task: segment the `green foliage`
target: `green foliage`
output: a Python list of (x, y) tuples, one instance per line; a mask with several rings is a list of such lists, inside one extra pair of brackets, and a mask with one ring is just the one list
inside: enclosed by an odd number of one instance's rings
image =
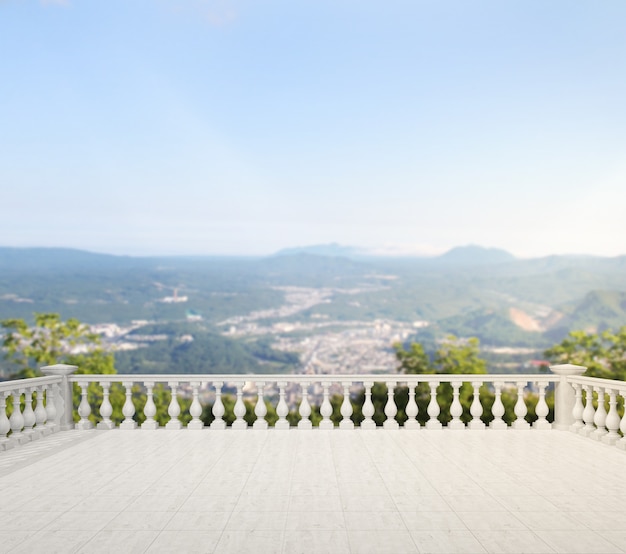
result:
[(590, 333), (583, 331), (573, 331), (560, 343), (547, 350), (544, 355), (553, 363), (558, 364), (569, 363), (584, 366), (588, 368), (585, 374), (589, 376), (621, 380), (626, 380), (626, 326), (622, 326), (615, 334), (610, 330), (606, 330), (600, 333)]
[[(35, 325), (30, 327), (23, 319), (6, 319), (0, 323), (5, 330), (3, 345), (6, 352), (6, 357), (18, 371), (12, 378), (26, 378), (40, 376), (39, 367), (60, 363), (65, 363), (79, 366), (78, 373), (101, 373), (106, 374), (115, 373), (112, 354), (103, 352), (98, 335), (90, 332), (88, 327), (73, 317), (63, 322), (59, 314), (45, 313), (36, 313), (34, 317)], [(76, 348), (86, 350), (81, 354), (74, 354), (70, 352)]]

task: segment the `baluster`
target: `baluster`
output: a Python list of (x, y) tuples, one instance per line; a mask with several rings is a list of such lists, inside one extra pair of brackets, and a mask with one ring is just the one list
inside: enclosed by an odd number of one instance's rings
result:
[(399, 429), (399, 425), (395, 418), (397, 411), (397, 407), (395, 403), (394, 394), (395, 382), (386, 382), (387, 390), (387, 394), (388, 398), (384, 410), (386, 417), (387, 418), (383, 424), (384, 429)]
[(192, 403), (190, 407), (190, 415), (192, 416), (192, 420), (188, 423), (187, 428), (193, 430), (203, 430), (204, 424), (200, 418), (202, 412), (202, 408), (201, 404), (199, 400), (199, 389), (202, 383), (198, 382), (190, 383), (192, 387)]
[(608, 430), (607, 434), (600, 438), (602, 442), (609, 445), (614, 445), (620, 438), (618, 431), (620, 424), (620, 420), (617, 409), (617, 394), (616, 390), (608, 389), (607, 392), (609, 395), (609, 411), (607, 415), (605, 423)]
[(6, 450), (13, 447), (13, 441), (6, 436), (11, 429), (11, 425), (6, 411), (7, 403), (7, 399), (10, 394), (8, 391), (0, 393), (0, 450)]
[(502, 394), (502, 383), (498, 382), (494, 382), (495, 399), (491, 411), (494, 418), (489, 424), (489, 429), (502, 430), (509, 429), (503, 418), (505, 411), (501, 396)]
[(299, 409), (299, 413), (301, 417), (300, 421), (298, 423), (298, 429), (305, 429), (309, 430), (312, 429), (312, 423), (310, 419), (311, 412), (311, 408), (310, 404), (308, 400), (308, 390), (309, 382), (301, 382), (302, 396), (302, 400)]
[(289, 429), (290, 425), (286, 418), (289, 412), (287, 404), (285, 400), (285, 389), (288, 383), (284, 382), (278, 382), (277, 384), (279, 388), (279, 401), (276, 410), (276, 412), (279, 417), (278, 421), (275, 424), (275, 429), (284, 430)]
[(88, 401), (88, 381), (78, 381), (78, 385), (81, 389), (81, 400), (78, 409), (78, 413), (81, 418), (79, 422), (75, 425), (76, 430), (77, 429), (85, 430), (93, 428), (92, 422), (88, 419), (91, 412), (91, 408)]
[(265, 403), (264, 394), (264, 389), (265, 383), (261, 381), (256, 383), (257, 389), (257, 402), (255, 407), (255, 411), (256, 419), (253, 424), (253, 429), (263, 430), (268, 428), (268, 423), (265, 418), (267, 412), (267, 408)]
[(236, 382), (236, 400), (234, 408), (234, 414), (236, 418), (232, 425), (232, 429), (237, 430), (243, 430), (247, 428), (247, 422), (243, 418), (246, 412), (245, 404), (244, 404), (242, 396), (243, 394), (243, 382)]
[(514, 408), (514, 412), (517, 417), (517, 419), (513, 422), (512, 427), (518, 430), (523, 430), (530, 429), (530, 425), (525, 419), (528, 410), (525, 402), (524, 393), (524, 389), (527, 383), (518, 381), (516, 384), (517, 386), (517, 400)]
[(596, 426), (596, 430), (590, 436), (596, 440), (599, 440), (609, 432), (605, 428), (605, 424), (607, 416), (605, 405), (605, 393), (603, 387), (595, 387), (598, 398), (597, 409), (594, 415), (594, 423)]
[(452, 381), (451, 384), (453, 391), (453, 399), (450, 408), (451, 421), (448, 424), (448, 429), (455, 430), (461, 430), (466, 428), (460, 417), (464, 411), (460, 402), (459, 395), (460, 394), (459, 390), (463, 382), (457, 381)]
[(329, 430), (334, 428), (334, 423), (329, 419), (332, 414), (332, 406), (329, 399), (329, 390), (330, 382), (322, 382), (323, 390), (323, 401), (320, 410), (320, 412), (323, 418), (318, 427), (323, 430)]
[(56, 385), (52, 383), (47, 387), (46, 392), (46, 403), (45, 407), (46, 411), (46, 423), (45, 425), (46, 433), (53, 433), (58, 430), (58, 426), (56, 420), (57, 415), (57, 411), (55, 403), (56, 397)]
[(572, 385), (575, 390), (575, 403), (572, 412), (574, 423), (570, 427), (570, 431), (577, 433), (584, 427), (583, 418), (584, 406), (582, 400), (582, 385), (578, 383), (573, 383)]
[(368, 430), (376, 429), (376, 425), (372, 418), (375, 412), (375, 409), (371, 399), (371, 390), (374, 383), (372, 382), (364, 382), (365, 392), (365, 398), (364, 403), (362, 408), (362, 412), (364, 419), (360, 425), (361, 429)]
[(39, 386), (35, 388), (36, 392), (36, 405), (34, 413), (36, 420), (36, 425), (35, 430), (40, 438), (48, 433), (46, 427), (46, 420), (47, 416), (46, 411), (44, 404), (44, 400), (43, 396), (44, 386)]
[(102, 381), (98, 383), (102, 387), (103, 395), (103, 399), (101, 403), (99, 411), (102, 419), (101, 421), (97, 423), (96, 428), (102, 430), (110, 430), (115, 428), (115, 425), (111, 418), (113, 410), (110, 400), (110, 391), (111, 383), (106, 381)]
[(222, 390), (223, 382), (214, 382), (216, 398), (215, 396), (215, 402), (212, 409), (212, 412), (214, 416), (214, 419), (210, 426), (211, 429), (216, 429), (221, 430), (226, 429), (226, 422), (222, 419), (225, 413), (225, 409), (222, 400)]
[(33, 388), (26, 388), (24, 392), (25, 401), (25, 405), (23, 413), (24, 423), (23, 435), (29, 440), (33, 440), (35, 433), (33, 429), (36, 422), (36, 419), (32, 404), (33, 400), (32, 396), (33, 392)]
[(182, 423), (178, 418), (181, 412), (181, 411), (177, 396), (177, 392), (179, 384), (177, 381), (172, 381), (167, 383), (171, 390), (171, 399), (170, 403), (168, 407), (168, 414), (170, 417), (170, 419), (165, 426), (166, 429), (171, 430), (178, 430), (182, 429)]
[(486, 427), (484, 423), (480, 418), (483, 413), (483, 409), (482, 405), (480, 401), (480, 387), (482, 386), (482, 382), (472, 382), (473, 390), (473, 398), (472, 403), (470, 407), (470, 413), (473, 419), (469, 423), (468, 427), (471, 429), (478, 429), (482, 430)]
[(159, 428), (159, 423), (154, 419), (157, 412), (156, 406), (154, 400), (154, 393), (153, 391), (155, 384), (154, 382), (144, 382), (144, 386), (146, 387), (146, 403), (144, 407), (144, 412), (145, 420), (141, 425), (141, 429), (150, 430), (155, 430)]
[(420, 425), (416, 418), (418, 414), (418, 407), (415, 398), (415, 389), (418, 383), (416, 382), (407, 382), (408, 390), (408, 397), (409, 399), (406, 407), (405, 412), (408, 418), (404, 424), (404, 428), (410, 430), (420, 430)]
[(354, 424), (350, 418), (353, 412), (353, 409), (350, 401), (350, 397), (349, 390), (350, 382), (342, 382), (343, 390), (343, 401), (340, 410), (342, 417), (339, 427), (344, 430), (349, 430), (354, 429)]
[(134, 405), (132, 401), (132, 391), (133, 381), (127, 381), (122, 383), (125, 388), (125, 402), (122, 409), (122, 413), (126, 417), (120, 425), (120, 429), (129, 430), (136, 429), (138, 424), (134, 421), (133, 417), (135, 413), (135, 409)]
[(429, 416), (429, 419), (426, 423), (425, 427), (430, 430), (433, 429), (442, 429), (442, 425), (438, 418), (440, 412), (440, 408), (437, 399), (437, 389), (440, 383), (438, 381), (434, 381), (429, 383), (430, 389), (430, 400), (429, 404), (427, 408), (427, 412)]
[(626, 450), (626, 393), (623, 389), (620, 394), (624, 400), (624, 409), (622, 419), (621, 417), (619, 428), (622, 433), (622, 438), (615, 444), (621, 449)]
[(595, 431), (594, 420), (595, 414), (595, 410), (593, 406), (593, 387), (590, 385), (585, 385), (584, 387), (586, 395), (585, 400), (585, 407), (583, 413), (583, 419), (585, 426), (579, 430), (580, 434), (587, 437), (591, 435)]
[(19, 444), (27, 440), (22, 433), (22, 430), (24, 426), (24, 419), (21, 410), (20, 402), (23, 389), (12, 391), (13, 403), (13, 411), (11, 417), (9, 418), (12, 434), (11, 439)]
[(538, 418), (532, 425), (533, 429), (548, 430), (552, 428), (552, 425), (548, 422), (546, 418), (549, 412), (549, 408), (545, 399), (546, 388), (549, 384), (540, 380), (537, 384), (539, 392), (539, 399), (535, 411)]

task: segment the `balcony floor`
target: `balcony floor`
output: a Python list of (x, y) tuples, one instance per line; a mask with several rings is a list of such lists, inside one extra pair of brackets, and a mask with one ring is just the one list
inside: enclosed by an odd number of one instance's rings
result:
[(0, 551), (5, 552), (116, 552), (319, 553), (404, 553), (505, 552), (626, 553), (626, 531), (623, 524), (626, 505), (626, 452), (566, 432), (480, 431), (203, 431), (69, 431), (0, 454)]

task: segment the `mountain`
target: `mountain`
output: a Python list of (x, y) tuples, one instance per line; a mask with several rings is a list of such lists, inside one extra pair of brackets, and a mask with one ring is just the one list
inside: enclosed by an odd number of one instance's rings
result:
[(355, 247), (338, 245), (338, 243), (329, 243), (331, 244), (314, 245), (282, 249), (275, 254), (275, 256), (289, 256), (301, 254), (306, 254), (330, 257), (349, 257), (359, 256), (363, 254), (361, 250)]
[(494, 248), (490, 248), (474, 245), (467, 245), (469, 246), (455, 247), (442, 255), (432, 260), (440, 264), (461, 265), (484, 265), (499, 264), (516, 261), (515, 257), (505, 250)]
[(582, 300), (561, 306), (560, 311), (565, 315), (549, 330), (548, 335), (558, 337), (562, 336), (572, 329), (585, 330), (591, 332), (599, 332), (609, 328), (615, 331), (626, 324), (626, 292), (613, 290), (593, 290), (584, 296)]

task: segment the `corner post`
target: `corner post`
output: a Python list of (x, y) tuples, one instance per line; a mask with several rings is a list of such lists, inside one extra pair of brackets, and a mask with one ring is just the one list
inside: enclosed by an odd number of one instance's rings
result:
[(73, 410), (73, 392), (72, 385), (69, 380), (69, 375), (75, 373), (79, 366), (63, 364), (55, 364), (55, 365), (40, 367), (41, 371), (46, 375), (62, 376), (62, 381), (59, 385), (60, 392), (59, 397), (55, 397), (55, 406), (57, 410), (57, 420), (59, 420), (59, 430), (63, 431), (66, 430), (74, 429)]
[(573, 411), (575, 403), (575, 390), (567, 380), (568, 376), (582, 375), (586, 371), (587, 367), (570, 364), (563, 364), (550, 366), (550, 370), (560, 378), (556, 381), (555, 392), (554, 421), (553, 428), (559, 430), (568, 430), (574, 422)]

